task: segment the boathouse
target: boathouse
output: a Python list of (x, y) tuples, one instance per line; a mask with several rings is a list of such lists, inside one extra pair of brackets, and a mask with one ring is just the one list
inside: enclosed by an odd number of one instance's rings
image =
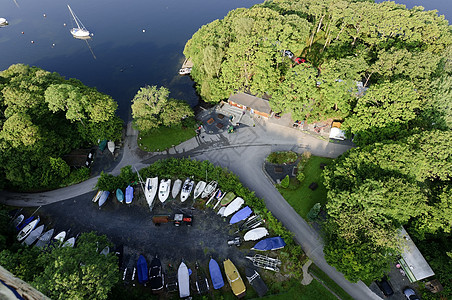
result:
[(265, 118), (270, 118), (272, 115), (272, 111), (269, 104), (269, 101), (249, 94), (242, 93), (238, 93), (230, 96), (228, 100), (229, 105), (234, 106), (243, 110), (244, 111), (248, 110), (251, 114), (255, 114)]

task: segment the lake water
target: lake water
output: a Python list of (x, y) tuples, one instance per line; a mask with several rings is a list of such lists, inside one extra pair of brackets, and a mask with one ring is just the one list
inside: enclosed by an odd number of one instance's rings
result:
[[(10, 25), (0, 29), (0, 70), (5, 69), (15, 62), (38, 66), (44, 69), (57, 72), (68, 78), (78, 78), (84, 83), (112, 96), (119, 104), (118, 115), (126, 121), (130, 112), (130, 102), (138, 89), (147, 84), (167, 87), (171, 92), (170, 97), (186, 100), (193, 106), (197, 104), (198, 97), (193, 86), (193, 81), (187, 76), (179, 76), (177, 73), (184, 59), (182, 52), (186, 41), (203, 25), (225, 16), (229, 10), (239, 7), (249, 7), (263, 0), (115, 0), (75, 0), (71, 2), (58, 0), (0, 0), (0, 16), (8, 19)], [(88, 41), (73, 39), (69, 31), (73, 24), (66, 3), (69, 3), (74, 11), (94, 37)], [(423, 5), (429, 9), (437, 9), (451, 20), (451, 6), (448, 0), (399, 0), (402, 4)]]

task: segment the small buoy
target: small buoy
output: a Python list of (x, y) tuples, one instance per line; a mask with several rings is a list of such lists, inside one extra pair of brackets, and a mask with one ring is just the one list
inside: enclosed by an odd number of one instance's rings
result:
[(52, 47), (55, 47), (55, 43), (54, 44), (53, 42)]
[(64, 23), (63, 22), (63, 26), (66, 26), (68, 24)]
[(144, 29), (142, 30), (143, 34), (146, 30)]
[(44, 12), (43, 16), (46, 17), (46, 14)]
[(24, 31), (20, 32), (23, 34), (24, 34)]
[(94, 36), (93, 32), (92, 34), (91, 32), (90, 36)]
[(32, 39), (31, 43), (34, 44), (34, 41)]

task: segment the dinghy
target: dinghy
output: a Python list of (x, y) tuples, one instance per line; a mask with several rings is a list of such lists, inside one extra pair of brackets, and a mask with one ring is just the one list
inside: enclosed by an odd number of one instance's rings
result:
[(41, 236), (43, 231), (44, 231), (44, 225), (41, 225), (37, 227), (32, 231), (30, 233), (25, 239), (23, 242), (24, 243), (27, 245), (31, 245), (32, 244)]
[(21, 230), (18, 235), (17, 238), (19, 242), (25, 239), (34, 229), (38, 223), (40, 219), (39, 216), (38, 218), (32, 221)]
[(262, 227), (258, 227), (247, 232), (244, 236), (244, 241), (253, 241), (258, 240), (268, 235), (268, 231), (266, 228)]
[(212, 258), (211, 258), (209, 262), (209, 269), (212, 282), (214, 290), (215, 289), (219, 289), (223, 287), (224, 286), (224, 282), (220, 268), (217, 262)]
[(139, 283), (144, 284), (148, 281), (148, 269), (146, 260), (143, 255), (140, 255), (138, 260), (137, 263), (137, 271), (138, 279)]
[(169, 195), (170, 191), (171, 179), (162, 179), (159, 186), (159, 191), (158, 195), (160, 202), (164, 203), (167, 199)]
[(24, 219), (24, 215), (22, 214), (18, 216), (13, 220), (13, 224), (16, 229), (18, 228), (19, 224), (21, 224), (21, 223)]
[(271, 238), (267, 238), (258, 242), (251, 250), (265, 251), (270, 250), (277, 250), (283, 248), (286, 244), (282, 238), (280, 237), (273, 237)]
[(63, 231), (59, 233), (52, 239), (59, 245), (61, 245), (64, 241), (66, 237), (66, 233), (67, 232)]
[(183, 298), (191, 296), (190, 295), (189, 274), (188, 269), (184, 262), (181, 262), (181, 263), (178, 269), (178, 280), (179, 292), (180, 298)]
[(114, 154), (115, 147), (115, 143), (114, 142), (110, 140), (109, 142), (108, 140), (107, 146), (108, 150), (113, 154)]
[(53, 235), (54, 231), (54, 229), (50, 229), (40, 236), (36, 244), (35, 245), (36, 247), (41, 248), (45, 247), (50, 241)]
[(133, 187), (129, 185), (130, 186), (127, 186), (125, 194), (125, 203), (127, 204), (131, 204), (133, 200), (134, 192), (134, 191)]
[(206, 198), (212, 194), (216, 189), (218, 184), (216, 181), (211, 181), (210, 183), (206, 185), (201, 195), (201, 198)]
[(228, 192), (223, 198), (220, 203), (222, 207), (223, 206), (227, 206), (230, 203), (235, 199), (235, 194), (232, 192)]
[(69, 247), (73, 248), (74, 247), (76, 238), (74, 237), (72, 237), (68, 239), (62, 244), (62, 247)]
[(229, 204), (226, 208), (224, 212), (224, 217), (226, 217), (234, 213), (239, 210), (242, 205), (244, 204), (244, 200), (240, 197), (237, 197), (236, 199)]
[(155, 256), (151, 262), (149, 272), (149, 280), (151, 289), (155, 292), (163, 290), (164, 284), (164, 277), (162, 269), (162, 267), (160, 259), (156, 256)]
[(108, 191), (103, 191), (103, 192), (100, 198), (99, 197), (98, 205), (100, 208), (103, 204), (104, 205), (108, 198), (110, 194), (110, 192)]
[(251, 268), (246, 268), (246, 277), (248, 281), (253, 288), (255, 290), (259, 297), (263, 297), (268, 291), (268, 288), (263, 280), (257, 271)]
[(32, 216), (26, 219), (20, 224), (18, 225), (20, 226), (16, 227), (18, 231), (20, 231), (34, 219), (34, 216)]
[(98, 201), (103, 193), (103, 191), (99, 190), (98, 191), (95, 195), (92, 200), (93, 203), (94, 201), (94, 203)]
[(145, 195), (149, 208), (152, 210), (154, 200), (158, 190), (158, 177), (153, 177), (155, 178), (147, 178), (146, 180), (145, 191)]
[(246, 207), (242, 209), (237, 212), (231, 217), (230, 224), (234, 224), (246, 219), (252, 212), (251, 207), (250, 209), (247, 205)]
[(172, 198), (175, 199), (176, 199), (176, 198), (180, 191), (181, 190), (182, 182), (180, 179), (176, 179), (174, 182), (171, 194), (172, 194)]
[(229, 283), (234, 294), (235, 295), (240, 298), (244, 296), (246, 291), (246, 288), (244, 283), (237, 269), (233, 263), (232, 264), (231, 260), (228, 259), (224, 261), (224, 266), (226, 277)]
[(187, 178), (184, 183), (182, 189), (180, 197), (181, 198), (181, 202), (183, 202), (187, 200), (191, 193), (194, 185), (194, 181), (188, 178)]
[(121, 189), (118, 188), (116, 191), (116, 197), (117, 199), (121, 204), (124, 200), (124, 194)]
[(198, 198), (204, 190), (206, 185), (206, 182), (202, 181), (198, 182), (195, 188), (194, 193), (194, 199)]

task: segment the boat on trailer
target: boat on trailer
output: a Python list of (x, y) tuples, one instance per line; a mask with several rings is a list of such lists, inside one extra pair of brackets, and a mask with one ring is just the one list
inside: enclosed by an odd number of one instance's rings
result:
[(208, 184), (206, 185), (201, 195), (201, 198), (206, 198), (210, 196), (214, 191), (215, 193), (218, 183), (216, 181), (212, 181)]
[(238, 233), (239, 231), (243, 231), (252, 229), (257, 227), (264, 223), (264, 220), (258, 215), (252, 215), (243, 223), (235, 233)]
[(250, 268), (246, 268), (245, 273), (246, 271), (246, 277), (248, 281), (253, 288), (255, 290), (259, 297), (263, 297), (268, 291), (268, 288), (263, 280), (259, 274), (255, 269)]
[(196, 262), (195, 268), (196, 270), (196, 281), (195, 283), (198, 294), (200, 294), (200, 295), (208, 292), (210, 287), (208, 281), (207, 277), (203, 274), (202, 270), (199, 268), (199, 264)]
[(255, 256), (247, 256), (245, 257), (251, 261), (252, 261), (253, 265), (257, 267), (269, 270), (276, 272), (280, 271), (279, 267), (281, 266), (281, 262), (279, 259), (266, 256), (258, 254), (253, 255)]

